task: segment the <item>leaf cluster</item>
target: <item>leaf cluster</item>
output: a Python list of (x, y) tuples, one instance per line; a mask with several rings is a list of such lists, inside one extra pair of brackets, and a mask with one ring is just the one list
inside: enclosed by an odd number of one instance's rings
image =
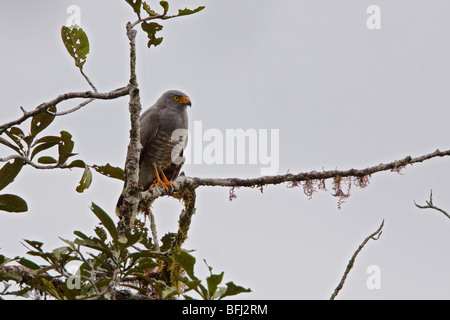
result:
[[(96, 227), (94, 236), (89, 236), (80, 231), (75, 231), (75, 240), (61, 239), (65, 245), (50, 251), (44, 251), (42, 241), (23, 240), (28, 250), (27, 255), (45, 261), (40, 264), (24, 257), (8, 258), (0, 254), (0, 280), (3, 284), (3, 288), (0, 292), (0, 297), (8, 295), (30, 297), (32, 293), (36, 296), (61, 300), (78, 299), (172, 299), (179, 295), (187, 299), (194, 299), (186, 294), (190, 291), (197, 292), (202, 299), (220, 299), (241, 293), (250, 291), (231, 282), (226, 283), (225, 286), (220, 286), (224, 273), (214, 274), (209, 266), (210, 274), (206, 279), (206, 286), (195, 276), (194, 269), (196, 260), (190, 253), (181, 249), (171, 252), (174, 235), (170, 233), (165, 235), (161, 240), (163, 244), (158, 252), (143, 222), (137, 222), (132, 232), (128, 233), (126, 243), (121, 242), (114, 222), (106, 212), (93, 202), (90, 208), (100, 221), (100, 225)], [(174, 276), (184, 285), (181, 289), (173, 285), (172, 281), (164, 273), (174, 265), (178, 266)], [(74, 274), (68, 271), (70, 265), (75, 262), (80, 266)]]
[[(52, 123), (55, 117), (50, 112), (56, 112), (56, 106), (51, 106), (47, 112), (39, 113), (32, 117), (29, 133), (25, 134), (21, 128), (14, 126), (4, 131), (0, 139), (1, 144), (11, 149), (17, 156), (12, 158), (13, 162), (6, 162), (0, 170), (0, 190), (4, 189), (8, 185), (13, 182), (27, 161), (31, 162), (39, 153), (54, 146), (58, 146), (58, 152), (59, 156), (58, 160), (50, 156), (46, 156), (38, 158), (38, 163), (43, 164), (64, 164), (68, 158), (74, 155), (72, 152), (73, 148), (73, 143), (71, 136), (68, 132), (62, 131), (60, 137), (56, 137), (50, 136), (37, 139), (37, 136)], [(26, 201), (16, 195), (5, 194), (0, 196), (0, 210), (11, 212), (23, 212), (28, 210)]]
[(185, 294), (191, 291), (196, 293), (204, 300), (220, 300), (224, 298), (246, 292), (251, 292), (251, 290), (234, 284), (233, 282), (227, 282), (224, 286), (220, 286), (223, 280), (224, 272), (217, 274), (212, 273), (213, 268), (205, 263), (209, 270), (210, 275), (206, 277), (206, 286), (201, 283), (203, 282), (194, 275), (194, 266), (196, 262), (196, 259), (186, 251), (179, 248), (174, 254), (174, 261), (183, 267), (185, 275), (179, 273), (175, 273), (176, 278), (186, 286), (182, 296), (187, 300), (195, 300), (192, 296)]
[(136, 14), (139, 20), (136, 22), (141, 23), (141, 27), (143, 31), (147, 33), (148, 41), (147, 46), (150, 48), (152, 45), (156, 47), (162, 43), (164, 37), (158, 37), (157, 33), (163, 29), (162, 25), (150, 20), (158, 19), (165, 20), (194, 14), (201, 11), (206, 7), (200, 6), (194, 9), (179, 9), (177, 14), (171, 15), (168, 14), (169, 10), (169, 1), (160, 1), (159, 4), (163, 13), (159, 13), (150, 7), (150, 6), (146, 1), (136, 0), (126, 0)]
[[(22, 129), (17, 126), (13, 126), (5, 131), (0, 136), (0, 143), (10, 149), (15, 155), (0, 168), (0, 190), (2, 190), (14, 181), (25, 165), (29, 164), (38, 168), (47, 169), (59, 168), (63, 169), (82, 168), (83, 172), (82, 177), (76, 189), (77, 192), (82, 192), (88, 188), (92, 182), (92, 175), (91, 168), (103, 175), (124, 181), (124, 173), (122, 169), (108, 164), (102, 166), (96, 165), (89, 166), (81, 159), (68, 161), (77, 154), (73, 152), (75, 144), (70, 133), (64, 130), (60, 132), (59, 136), (55, 135), (39, 136), (55, 119), (56, 107), (52, 106), (47, 111), (39, 113), (32, 117), (30, 126), (27, 135)], [(0, 194), (0, 210), (10, 212), (24, 212), (28, 210), (27, 202), (17, 195), (7, 194)], [(37, 159), (37, 164), (33, 162)]]

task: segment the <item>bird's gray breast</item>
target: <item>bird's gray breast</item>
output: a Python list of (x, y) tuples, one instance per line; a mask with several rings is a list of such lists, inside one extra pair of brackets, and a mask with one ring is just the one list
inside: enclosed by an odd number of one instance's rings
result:
[(145, 161), (151, 165), (156, 164), (158, 168), (162, 170), (169, 166), (173, 161), (175, 157), (179, 155), (180, 147), (184, 147), (187, 132), (188, 124), (187, 114), (185, 108), (181, 109), (168, 109), (161, 110), (159, 118), (160, 120), (159, 126), (155, 135), (152, 140), (152, 142), (148, 147), (145, 153)]

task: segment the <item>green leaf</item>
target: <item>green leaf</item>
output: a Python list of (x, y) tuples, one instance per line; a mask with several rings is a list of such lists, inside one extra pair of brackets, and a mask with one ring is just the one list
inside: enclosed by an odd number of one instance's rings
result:
[(187, 8), (183, 9), (179, 9), (178, 12), (178, 16), (190, 15), (201, 11), (206, 7), (204, 6), (200, 6), (197, 8), (192, 10)]
[(66, 247), (60, 247), (53, 250), (52, 249), (52, 254), (55, 258), (57, 261), (61, 260), (64, 255), (69, 252), (69, 248), (65, 246)]
[(89, 237), (80, 231), (75, 230), (73, 233), (77, 236), (81, 238), (82, 239), (89, 239)]
[(89, 43), (88, 38), (86, 34), (81, 27), (75, 25), (70, 27), (64, 26), (61, 29), (61, 34), (63, 42), (66, 48), (69, 53), (73, 58), (77, 67), (81, 69), (86, 61), (86, 57), (89, 52)]
[(4, 189), (5, 187), (14, 181), (14, 180), (21, 170), (24, 164), (24, 161), (19, 159), (15, 159), (13, 163), (7, 162), (0, 170), (0, 190)]
[(40, 266), (35, 263), (34, 262), (29, 260), (25, 258), (20, 258), (17, 262), (23, 266), (24, 266), (33, 270), (37, 270), (40, 269)]
[(73, 241), (72, 241), (59, 237), (60, 241), (61, 240), (67, 244), (73, 249), (77, 248), (76, 247)]
[(19, 128), (17, 127), (11, 127), (9, 131), (12, 135), (16, 136), (21, 139), (23, 139), (25, 136), (24, 132)]
[(119, 168), (120, 167), (115, 167), (111, 166), (109, 163), (103, 166), (93, 165), (93, 167), (95, 170), (103, 175), (120, 180), (125, 181), (125, 177), (123, 169)]
[[(49, 126), (53, 121), (55, 118), (55, 116), (48, 113), (44, 111), (44, 112), (39, 113), (32, 117), (31, 124), (31, 136), (34, 137), (39, 133)], [(56, 106), (52, 106), (48, 108), (48, 111), (54, 113), (57, 111)]]
[(136, 261), (145, 258), (155, 259), (168, 261), (169, 259), (167, 256), (157, 252), (145, 250), (143, 251), (142, 251), (131, 253), (128, 256), (128, 258), (133, 259), (131, 260)]
[(130, 0), (126, 0), (126, 1), (133, 9), (133, 10), (137, 15), (140, 19), (140, 12), (141, 8), (142, 0), (134, 0), (136, 1)]
[(43, 156), (38, 159), (38, 163), (43, 164), (56, 164), (57, 162), (57, 160), (50, 156)]
[(139, 264), (138, 268), (140, 268), (137, 270), (141, 270), (143, 271), (147, 269), (151, 269), (159, 266), (159, 263), (155, 262), (153, 259), (149, 258), (140, 258), (139, 260)]
[(10, 212), (25, 212), (28, 210), (27, 203), (23, 199), (16, 195), (8, 194), (2, 194), (4, 195), (0, 195), (0, 210)]
[(198, 292), (204, 300), (210, 299), (212, 297), (209, 297), (207, 289), (200, 283), (200, 280), (197, 286), (197, 288), (199, 288), (201, 292), (202, 293)]
[(143, 5), (143, 9), (146, 11), (149, 16), (153, 16), (157, 15), (155, 11), (151, 9), (149, 5), (144, 1), (142, 5)]
[(31, 135), (24, 137), (23, 140), (28, 146), (29, 147), (30, 147), (34, 138), (32, 135)]
[(8, 258), (3, 255), (0, 255), (0, 267), (1, 267), (7, 264), (12, 261), (14, 261), (14, 259)]
[(182, 249), (178, 249), (174, 254), (173, 256), (175, 261), (181, 265), (191, 279), (195, 280), (197, 279), (194, 274), (194, 267), (196, 259), (186, 251)]
[(18, 282), (22, 281), (22, 277), (19, 275), (2, 271), (0, 271), (0, 281), (7, 281), (12, 280)]
[(230, 296), (231, 296), (246, 292), (251, 292), (251, 290), (249, 289), (244, 288), (240, 286), (235, 285), (233, 282), (230, 282), (226, 283), (227, 288), (224, 294), (223, 294), (218, 298), (221, 299), (225, 297)]
[(0, 138), (0, 144), (2, 144), (14, 150), (20, 154), (22, 154), (19, 148), (11, 143), (7, 140), (1, 137)]
[(104, 230), (105, 229), (99, 226), (96, 226), (94, 230), (96, 234), (100, 239), (101, 240), (104, 242), (106, 241), (107, 237), (106, 231)]
[(62, 131), (60, 132), (62, 141), (59, 145), (59, 146), (58, 150), (59, 154), (58, 164), (64, 164), (67, 160), (70, 157), (77, 154), (72, 153), (74, 147), (74, 143), (71, 138), (72, 138), (72, 135), (66, 131)]
[(206, 278), (208, 289), (210, 299), (212, 297), (213, 297), (217, 290), (218, 286), (222, 281), (224, 274), (224, 272), (220, 273), (222, 274), (212, 274)]
[(52, 282), (44, 278), (40, 278), (41, 284), (41, 289), (48, 294), (59, 300), (63, 300), (63, 298), (60, 293), (53, 284)]
[(73, 167), (81, 168), (85, 168), (86, 165), (84, 161), (80, 160), (75, 160), (73, 161), (66, 167), (71, 168), (75, 168)]
[(117, 242), (118, 238), (118, 232), (116, 228), (115, 224), (109, 215), (105, 212), (98, 206), (94, 203), (92, 201), (91, 208), (91, 209), (108, 231), (111, 236), (113, 240)]
[(67, 152), (70, 153), (72, 152), (74, 146), (74, 142), (71, 140), (72, 136), (71, 134), (66, 131), (61, 131), (60, 134), (61, 134), (61, 138)]
[(92, 173), (87, 165), (85, 165), (85, 169), (84, 171), (81, 179), (78, 186), (77, 185), (76, 191), (80, 193), (84, 192), (91, 184), (92, 180)]
[(5, 133), (19, 148), (23, 151), (24, 150), (21, 141), (24, 137), (25, 136), (23, 132), (20, 128), (14, 127), (13, 127), (9, 129), (11, 130), (6, 130)]
[(98, 238), (96, 242), (94, 239), (87, 238), (89, 239), (82, 239), (78, 238), (74, 240), (74, 244), (91, 248), (102, 252), (110, 256), (112, 256), (112, 252), (108, 249), (106, 248), (104, 244), (99, 243), (100, 238), (99, 240)]
[(54, 143), (56, 144), (61, 142), (62, 140), (60, 136), (45, 136), (39, 139), (34, 142), (33, 146), (36, 146), (37, 144), (46, 143)]
[(166, 288), (162, 290), (161, 295), (161, 299), (164, 300), (165, 300), (177, 294), (178, 294), (178, 292), (177, 288), (173, 287), (166, 287)]
[(37, 154), (54, 146), (58, 144), (58, 142), (46, 142), (48, 143), (44, 143), (40, 144), (33, 148), (30, 159), (32, 160)]
[(148, 47), (150, 48), (151, 45), (155, 46), (155, 47), (162, 43), (163, 38), (161, 37), (156, 37), (157, 32), (162, 30), (163, 26), (155, 22), (143, 22), (141, 25), (142, 29), (146, 32), (149, 40), (147, 44)]
[(120, 248), (125, 249), (135, 244), (142, 239), (142, 236), (139, 234), (128, 232), (127, 231), (125, 236), (127, 241), (124, 243), (119, 241), (119, 244)]
[(166, 252), (171, 248), (173, 241), (175, 238), (175, 233), (167, 233), (161, 238), (162, 246), (160, 247), (160, 251), (162, 252)]
[(42, 250), (43, 243), (38, 241), (24, 239), (25, 242), (32, 247), (40, 252), (44, 252)]
[(161, 6), (162, 6), (164, 10), (163, 15), (166, 15), (168, 13), (169, 7), (169, 3), (166, 1), (161, 1), (159, 2)]

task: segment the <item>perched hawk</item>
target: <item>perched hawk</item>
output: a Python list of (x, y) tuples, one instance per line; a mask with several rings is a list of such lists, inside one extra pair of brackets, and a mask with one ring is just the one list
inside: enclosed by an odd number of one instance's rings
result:
[[(139, 177), (138, 184), (142, 185), (145, 190), (158, 184), (162, 184), (167, 189), (174, 184), (170, 181), (177, 177), (183, 163), (182, 161), (183, 151), (187, 142), (187, 133), (188, 125), (187, 106), (191, 106), (191, 101), (187, 95), (177, 90), (171, 90), (166, 92), (158, 99), (156, 103), (142, 114), (140, 120), (140, 139), (142, 147), (139, 162)], [(116, 208), (116, 213), (123, 202), (123, 193), (119, 198)]]

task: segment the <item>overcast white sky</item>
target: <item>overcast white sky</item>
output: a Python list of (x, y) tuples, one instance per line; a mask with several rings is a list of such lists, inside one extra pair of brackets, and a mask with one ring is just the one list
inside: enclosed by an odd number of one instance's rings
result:
[[(316, 170), (360, 168), (449, 148), (450, 54), (450, 2), (442, 0), (429, 1), (293, 0), (278, 1), (260, 0), (170, 0), (172, 9), (205, 5), (207, 9), (195, 15), (164, 22), (162, 46), (148, 50), (144, 33), (139, 28), (138, 47), (138, 80), (144, 110), (167, 89), (178, 89), (188, 94), (194, 104), (189, 111), (191, 129), (195, 121), (201, 121), (203, 130), (216, 129), (225, 134), (227, 129), (279, 130), (279, 174)], [(436, 205), (449, 210), (449, 158), (431, 160), (407, 168), (401, 175), (388, 172), (373, 175), (369, 186), (362, 190), (352, 187), (351, 196), (339, 210), (331, 189), (317, 193), (309, 200), (301, 188), (265, 187), (263, 195), (256, 189), (236, 189), (237, 199), (228, 201), (228, 188), (202, 188), (198, 190), (197, 210), (185, 248), (196, 249), (199, 275), (207, 275), (202, 258), (218, 272), (225, 271), (225, 280), (253, 289), (253, 293), (237, 296), (243, 299), (327, 299), (337, 285), (351, 256), (363, 239), (378, 228), (384, 217), (385, 225), (381, 238), (368, 244), (360, 255), (338, 299), (446, 299), (450, 297), (450, 220), (438, 212), (418, 210), (412, 202), (425, 203), (432, 188)], [(1, 124), (21, 116), (20, 105), (28, 110), (65, 92), (89, 90), (62, 43), (59, 30), (68, 18), (67, 7), (75, 4), (81, 8), (81, 24), (89, 37), (91, 49), (84, 69), (99, 90), (105, 92), (126, 85), (128, 80), (128, 40), (125, 34), (125, 22), (136, 20), (131, 9), (124, 1), (0, 1), (0, 66)], [(22, 214), (0, 214), (0, 252), (8, 256), (24, 254), (25, 250), (20, 243), (23, 238), (43, 241), (48, 250), (64, 245), (57, 237), (72, 239), (74, 229), (92, 234), (97, 221), (87, 206), (93, 201), (114, 217), (114, 207), (122, 187), (122, 182), (94, 174), (92, 187), (80, 195), (75, 191), (82, 170), (40, 171), (26, 167), (13, 184), (1, 191), (20, 195), (28, 202), (29, 212)], [(46, 130), (49, 135), (65, 130), (72, 133), (78, 157), (91, 164), (123, 166), (125, 159), (129, 126), (127, 97), (112, 101), (95, 102), (75, 113), (58, 119)], [(213, 177), (255, 177), (260, 175), (260, 164), (210, 165), (204, 163), (185, 165), (184, 170), (187, 176)], [(165, 198), (154, 204), (159, 236), (176, 229), (181, 206), (176, 200)], [(368, 5), (378, 5), (381, 10), (381, 30), (369, 30), (366, 25)], [(368, 267), (376, 265), (380, 269), (381, 289), (367, 288)], [(76, 102), (61, 104), (60, 110), (72, 108)], [(7, 150), (2, 147), (0, 155), (7, 156)]]

